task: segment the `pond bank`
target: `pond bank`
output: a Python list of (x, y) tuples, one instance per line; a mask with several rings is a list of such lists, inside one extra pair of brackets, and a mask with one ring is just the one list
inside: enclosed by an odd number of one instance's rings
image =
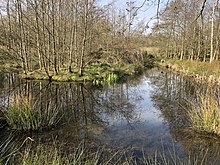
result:
[(136, 75), (142, 73), (144, 69), (144, 67), (140, 65), (136, 65), (132, 64), (120, 66), (105, 64), (95, 64), (87, 67), (83, 70), (83, 74), (79, 76), (78, 70), (74, 70), (71, 74), (67, 69), (60, 69), (60, 70), (57, 75), (53, 72), (50, 72), (49, 75), (45, 72), (40, 70), (36, 70), (31, 72), (29, 72), (26, 74), (20, 74), (23, 79), (36, 80), (47, 80), (59, 82), (91, 82), (96, 85), (106, 83), (111, 83), (116, 82), (128, 76)]
[(210, 85), (208, 86), (219, 85), (220, 85), (220, 64), (217, 62), (211, 62), (213, 63), (205, 62), (193, 61), (185, 60), (179, 61), (181, 60), (173, 60), (169, 59), (167, 60), (161, 60), (161, 62), (157, 64), (159, 64), (159, 66), (167, 68), (186, 77), (190, 78), (196, 82), (198, 83)]
[[(212, 136), (215, 137), (215, 136), (220, 137), (220, 121), (219, 116), (220, 118), (219, 107), (219, 99), (214, 95), (212, 91), (207, 91), (204, 93), (200, 93), (197, 97), (198, 100), (193, 100), (187, 99), (190, 105), (190, 109), (189, 110), (188, 115), (190, 119), (192, 127), (195, 131), (203, 134), (207, 134)], [(165, 67), (174, 72), (178, 73), (184, 77), (188, 77), (189, 79), (194, 81), (200, 84), (207, 85), (212, 88), (212, 87), (217, 86), (217, 88), (220, 84), (220, 66), (218, 62), (209, 63), (209, 62), (188, 61), (184, 60), (183, 61), (171, 60), (167, 60), (165, 61), (161, 61), (160, 66)]]
[[(134, 158), (141, 161), (150, 158), (156, 160), (158, 164), (165, 164), (164, 160), (169, 161), (171, 165), (173, 158), (176, 157), (175, 164), (185, 164), (181, 162), (188, 162), (188, 164), (194, 164), (194, 160), (200, 161), (205, 160), (211, 164), (219, 164), (220, 160), (219, 152), (219, 140), (211, 139), (206, 139), (193, 131), (188, 129), (189, 126), (187, 112), (184, 108), (185, 98), (196, 98), (196, 94), (203, 89), (197, 84), (169, 71), (163, 71), (155, 67), (132, 79), (128, 79), (123, 83), (117, 83), (100, 89), (86, 84), (74, 83), (49, 83), (46, 81), (20, 81), (20, 77), (13, 77), (8, 74), (2, 75), (2, 85), (0, 85), (0, 103), (1, 108), (13, 106), (17, 93), (25, 98), (29, 96), (35, 106), (35, 110), (42, 111), (38, 115), (44, 116), (45, 109), (57, 107), (62, 118), (58, 124), (45, 130), (25, 132), (20, 131), (16, 131), (11, 132), (9, 127), (2, 129), (0, 135), (0, 157), (4, 158), (15, 150), (19, 152), (17, 156), (15, 153), (16, 159), (12, 157), (12, 164), (21, 156), (20, 162), (31, 163), (40, 157), (49, 163), (54, 161), (46, 158), (57, 158), (71, 163), (72, 157), (81, 141), (85, 142), (85, 146), (90, 152), (83, 157), (83, 161), (91, 161), (86, 155), (92, 155), (92, 160), (99, 150), (103, 154), (102, 145), (108, 152), (113, 164), (117, 164), (117, 157), (113, 156), (120, 151), (125, 154), (127, 159)], [(23, 149), (19, 148), (28, 136), (35, 141), (28, 140)], [(105, 164), (105, 160), (97, 159), (98, 164)], [(156, 164), (156, 163), (150, 161), (142, 164)], [(207, 150), (211, 152), (204, 152), (203, 157), (201, 152)], [(99, 158), (107, 158), (102, 154)], [(169, 157), (159, 157), (165, 154)], [(30, 143), (30, 148), (25, 149)], [(188, 160), (188, 157), (197, 159), (193, 159)], [(53, 144), (53, 149), (49, 148)]]

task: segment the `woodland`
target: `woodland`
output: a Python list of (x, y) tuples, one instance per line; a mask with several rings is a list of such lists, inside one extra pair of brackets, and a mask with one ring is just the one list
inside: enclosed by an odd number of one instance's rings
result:
[[(146, 1), (142, 3), (140, 7), (135, 7), (133, 2), (127, 2), (127, 7), (125, 11), (118, 11), (114, 4), (114, 0), (102, 8), (95, 0), (19, 0), (3, 0), (1, 7), (0, 36), (1, 53), (0, 57), (2, 63), (13, 63), (18, 68), (22, 68), (22, 73), (27, 79), (33, 71), (39, 75), (33, 77), (34, 79), (38, 76), (41, 79), (50, 79), (55, 75), (63, 74), (67, 75), (69, 74), (73, 75), (71, 79), (75, 79), (76, 75), (79, 77), (85, 75), (85, 68), (95, 64), (99, 67), (101, 65), (115, 65), (134, 64), (139, 66), (144, 64), (143, 54), (140, 48), (144, 46), (146, 36), (142, 35), (139, 28), (133, 28), (132, 24), (137, 14), (138, 10), (144, 6)], [(68, 78), (63, 80), (69, 80)]]
[[(218, 0), (173, 0), (169, 1), (155, 0), (132, 1), (128, 1), (124, 2), (125, 8), (118, 8), (115, 0), (109, 1), (107, 5), (101, 6), (98, 0), (2, 0), (0, 10), (0, 59), (2, 66), (8, 63), (22, 70), (23, 77), (28, 78), (34, 78), (47, 79), (51, 80), (53, 76), (62, 74), (66, 75), (71, 74), (72, 78), (68, 77), (63, 80), (75, 80), (75, 76), (80, 77), (94, 69), (94, 67), (86, 71), (90, 66), (95, 65), (103, 70), (102, 65), (112, 68), (107, 74), (120, 69), (118, 68), (132, 63), (135, 67), (127, 71), (127, 74), (145, 66), (152, 66), (152, 62), (151, 57), (182, 59), (201, 61), (218, 61), (220, 50), (220, 13)], [(136, 21), (139, 16), (141, 10), (143, 11), (146, 7), (155, 8), (155, 16), (147, 20)], [(149, 28), (152, 28), (151, 32), (146, 32)], [(141, 15), (148, 15), (147, 11)], [(53, 77), (54, 81), (60, 79)], [(149, 23), (154, 24), (150, 27)]]
[[(0, 0), (0, 164), (90, 164), (150, 164), (220, 164), (220, 147), (219, 143), (220, 131), (220, 113), (219, 109), (220, 99), (220, 7), (219, 0), (73, 0)], [(46, 81), (31, 81), (33, 80), (48, 80)]]

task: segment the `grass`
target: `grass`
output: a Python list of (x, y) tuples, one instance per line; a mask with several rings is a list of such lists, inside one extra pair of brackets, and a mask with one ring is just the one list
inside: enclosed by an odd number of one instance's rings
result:
[(40, 145), (35, 148), (37, 149), (32, 149), (28, 147), (27, 147), (22, 155), (18, 160), (17, 164), (33, 165), (36, 164), (36, 165), (41, 164), (68, 165), (100, 165), (98, 164), (106, 165), (115, 164), (126, 165), (133, 164), (133, 162), (131, 162), (131, 158), (125, 158), (123, 153), (115, 152), (117, 153), (111, 153), (108, 151), (99, 150), (95, 152), (85, 148), (83, 144), (79, 144), (79, 146), (73, 149), (69, 155), (65, 154), (61, 149), (54, 146), (50, 146)]
[(188, 73), (190, 75), (195, 75), (197, 74), (201, 76), (208, 76), (212, 75), (216, 77), (219, 77), (220, 75), (220, 66), (219, 62), (215, 61), (211, 63), (207, 62), (194, 61), (186, 60), (181, 60), (183, 61), (177, 60), (165, 60), (165, 65), (169, 65), (174, 69), (178, 71), (184, 71)]
[(49, 128), (55, 125), (60, 121), (61, 117), (60, 113), (59, 112), (59, 108), (56, 108), (51, 105), (51, 103), (48, 103), (46, 107), (41, 107), (37, 102), (33, 103), (33, 101), (29, 98), (20, 96), (16, 96), (13, 104), (9, 106), (9, 108), (4, 110), (3, 113), (6, 122), (10, 128), (10, 129), (17, 130), (29, 131), (30, 130), (39, 130), (47, 128)]
[(220, 107), (219, 102), (220, 100), (216, 99), (212, 96), (208, 95), (209, 96), (200, 96), (200, 101), (195, 103), (192, 103), (192, 109), (188, 112), (192, 125), (192, 126), (195, 130), (208, 133), (213, 134), (220, 136)]
[(151, 165), (174, 165), (172, 164), (179, 165), (203, 165), (207, 164), (208, 160), (208, 150), (201, 150), (198, 154), (194, 154), (189, 156), (183, 160), (178, 157), (175, 150), (173, 150), (166, 154), (164, 151), (159, 152), (155, 152), (155, 154), (151, 157), (147, 157), (147, 155), (143, 155), (143, 159), (137, 159), (131, 154), (125, 153), (128, 151), (118, 151), (114, 152), (113, 150), (100, 149), (96, 151), (93, 151), (85, 148), (82, 143), (77, 147), (72, 149), (71, 153), (67, 154), (60, 148), (58, 148), (52, 145), (38, 145), (36, 148), (26, 147), (24, 151), (17, 156), (10, 161), (9, 162), (13, 164), (24, 165), (52, 164), (55, 165), (100, 165), (98, 164), (107, 165), (136, 165), (140, 164)]
[(197, 82), (210, 85), (214, 85), (216, 84), (220, 85), (220, 66), (219, 62), (215, 61), (211, 62), (213, 63), (196, 61), (184, 60), (181, 61), (179, 60), (168, 59), (164, 62), (159, 64), (161, 65), (171, 69), (172, 70), (180, 73), (185, 76), (191, 77)]
[[(83, 75), (79, 75), (77, 70), (73, 71), (73, 73), (68, 73), (70, 72), (66, 69), (62, 69), (62, 67), (57, 75), (53, 75), (53, 73), (50, 73), (52, 81), (65, 82), (94, 82), (92, 83), (96, 85), (105, 84), (111, 84), (116, 82), (122, 79), (127, 76), (137, 74), (141, 71), (143, 71), (143, 66), (131, 64), (127, 64), (122, 66), (115, 65), (101, 64), (95, 64), (87, 67), (83, 69)], [(41, 80), (45, 80), (49, 79), (45, 73), (39, 70), (35, 70), (37, 71), (29, 72), (26, 74), (21, 74), (21, 77), (27, 79)]]
[(26, 149), (25, 153), (21, 159), (21, 164), (31, 165), (36, 164), (48, 164), (61, 165), (65, 164), (78, 165), (95, 165), (99, 164), (100, 155), (98, 152), (94, 154), (88, 156), (84, 148), (80, 147), (76, 149), (75, 150), (73, 153), (67, 156), (61, 154), (59, 150), (59, 149), (50, 146), (44, 147), (46, 146), (38, 146), (35, 152), (29, 149)]
[(215, 164), (218, 162), (219, 150), (220, 149), (216, 148), (216, 152), (200, 146), (195, 154), (194, 149), (183, 157), (179, 157), (173, 142), (173, 148), (168, 149), (165, 147), (160, 151), (151, 154), (142, 152), (142, 157), (136, 155), (131, 148), (127, 149), (113, 149), (108, 147), (102, 146), (93, 146), (93, 144), (86, 141), (79, 142), (78, 145), (70, 144), (63, 144), (57, 141), (41, 144), (28, 137), (22, 142), (22, 140), (14, 138), (12, 134), (12, 137), (7, 139), (4, 143), (0, 148), (0, 158), (2, 158), (2, 164), (34, 165), (46, 164), (51, 165), (92, 165), (137, 165), (141, 164), (150, 165), (204, 165), (208, 163)]

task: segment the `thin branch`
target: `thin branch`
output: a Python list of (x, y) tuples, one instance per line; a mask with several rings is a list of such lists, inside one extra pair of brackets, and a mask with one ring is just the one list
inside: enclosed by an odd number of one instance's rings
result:
[(203, 12), (204, 11), (207, 0), (204, 0), (202, 6), (202, 7), (199, 14), (193, 22), (197, 21), (200, 16), (202, 16)]
[(160, 0), (158, 0), (157, 9), (157, 21), (159, 25), (159, 14), (160, 4)]

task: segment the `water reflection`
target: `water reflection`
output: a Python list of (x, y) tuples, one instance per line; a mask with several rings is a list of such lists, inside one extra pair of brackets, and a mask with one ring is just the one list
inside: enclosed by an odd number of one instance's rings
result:
[[(137, 157), (142, 156), (142, 150), (149, 155), (154, 155), (156, 151), (169, 152), (174, 150), (179, 157), (184, 159), (187, 154), (200, 154), (201, 147), (205, 154), (207, 149), (211, 163), (215, 163), (220, 160), (214, 159), (212, 155), (219, 156), (219, 141), (211, 138), (203, 137), (189, 129), (189, 124), (187, 115), (188, 107), (185, 100), (195, 100), (200, 93), (210, 91), (208, 87), (196, 84), (180, 76), (167, 71), (165, 72), (156, 68), (148, 71), (143, 75), (127, 81), (126, 83), (118, 84), (98, 89), (88, 84), (62, 83), (52, 83), (37, 81), (30, 81), (20, 80), (16, 75), (6, 74), (0, 74), (0, 104), (1, 108), (6, 108), (12, 103), (17, 95), (27, 96), (37, 102), (43, 109), (49, 102), (59, 108), (63, 115), (63, 117), (58, 126), (49, 131), (44, 131), (21, 136), (17, 136), (18, 141), (22, 141), (29, 136), (35, 140), (33, 145), (42, 144), (49, 144), (56, 140), (59, 143), (65, 144), (67, 150), (78, 143), (83, 140), (89, 146), (99, 146), (103, 145), (113, 148), (130, 148)], [(8, 131), (1, 130), (1, 151), (5, 144), (4, 139), (10, 137)], [(211, 90), (218, 96), (219, 89), (216, 87)], [(11, 147), (8, 145), (9, 148), (16, 148), (16, 146)]]
[(152, 100), (161, 112), (162, 117), (169, 125), (170, 129), (170, 133), (175, 143), (180, 145), (184, 152), (184, 154), (179, 156), (184, 158), (184, 156), (189, 155), (193, 158), (198, 159), (198, 163), (202, 163), (200, 161), (208, 162), (208, 164), (220, 164), (219, 154), (220, 156), (220, 145), (219, 138), (215, 137), (211, 135), (202, 135), (197, 133), (190, 129), (189, 120), (187, 114), (190, 109), (190, 105), (186, 103), (189, 101), (193, 101), (198, 99), (201, 94), (211, 93), (219, 97), (219, 87), (217, 86), (208, 87), (194, 82), (181, 76), (168, 71), (166, 72), (157, 72), (148, 76), (152, 84), (154, 84), (156, 91), (155, 89), (151, 96)]

